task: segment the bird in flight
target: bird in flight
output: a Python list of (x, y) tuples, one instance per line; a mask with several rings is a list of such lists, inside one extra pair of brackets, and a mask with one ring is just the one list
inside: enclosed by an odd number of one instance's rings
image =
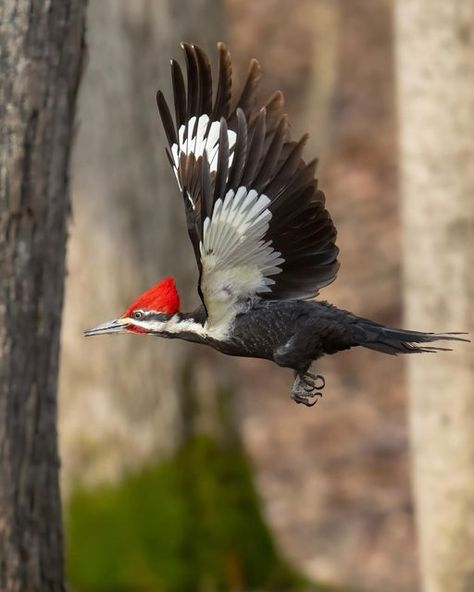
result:
[(426, 345), (438, 340), (463, 340), (457, 333), (436, 334), (390, 328), (315, 299), (323, 288), (335, 280), (339, 265), (337, 260), (336, 229), (325, 206), (325, 198), (315, 179), (316, 159), (305, 163), (302, 154), (307, 135), (298, 140), (291, 140), (282, 92), (277, 91), (262, 105), (257, 95), (261, 72), (259, 61), (251, 60), (243, 90), (234, 98), (232, 94), (232, 69), (229, 51), (223, 43), (218, 43), (218, 71), (215, 91), (208, 57), (199, 46), (183, 43), (186, 65), (186, 82), (180, 65), (172, 59), (171, 74), (174, 98), (174, 119), (161, 90), (157, 94), (157, 104), (168, 142), (166, 152), (183, 199), (188, 229), (199, 271), (198, 291), (203, 305), (189, 313), (181, 313), (179, 297), (173, 277), (166, 278), (143, 294), (117, 319), (86, 330), (86, 336), (116, 333), (134, 333), (181, 339), (208, 345), (225, 354), (266, 359), (293, 370), (296, 375), (290, 396), (297, 402), (311, 407), (318, 399), (325, 384), (323, 377), (310, 371), (312, 363), (324, 355), (359, 346), (389, 354), (431, 352), (447, 349)]

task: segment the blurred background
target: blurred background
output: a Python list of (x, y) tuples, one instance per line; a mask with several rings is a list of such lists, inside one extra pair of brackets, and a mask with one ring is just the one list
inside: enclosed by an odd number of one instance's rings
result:
[[(88, 15), (88, 61), (80, 92), (72, 173), (72, 210), (60, 380), (60, 431), (69, 579), (77, 592), (109, 591), (322, 590), (413, 591), (417, 589), (417, 556), (409, 475), (406, 398), (403, 360), (364, 350), (347, 352), (320, 362), (318, 369), (326, 378), (325, 396), (314, 409), (301, 408), (288, 399), (292, 373), (259, 360), (230, 359), (189, 344), (136, 337), (81, 339), (82, 329), (118, 315), (137, 296), (167, 274), (175, 275), (185, 311), (197, 305), (195, 261), (185, 228), (181, 200), (164, 153), (165, 140), (153, 98), (159, 87), (170, 97), (169, 57), (182, 58), (179, 41), (196, 42), (208, 51), (215, 67), (215, 42), (224, 40), (232, 52), (236, 88), (242, 82), (250, 58), (257, 57), (263, 66), (262, 100), (277, 88), (283, 90), (294, 135), (310, 132), (306, 157), (320, 156), (319, 179), (339, 234), (341, 269), (336, 283), (324, 290), (323, 297), (360, 315), (389, 325), (402, 326), (402, 253), (394, 66), (392, 0), (195, 0), (90, 0)], [(466, 327), (416, 327), (421, 330), (461, 330)]]

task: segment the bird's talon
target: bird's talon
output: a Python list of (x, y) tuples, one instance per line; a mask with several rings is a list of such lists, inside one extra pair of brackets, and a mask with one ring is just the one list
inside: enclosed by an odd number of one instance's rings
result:
[(294, 401), (298, 404), (302, 404), (308, 407), (312, 407), (316, 404), (318, 400), (322, 395), (322, 393), (313, 391), (313, 392), (305, 394), (300, 394), (292, 393), (292, 397)]
[(302, 404), (307, 407), (312, 407), (317, 403), (317, 399), (313, 401), (309, 401), (308, 398), (304, 397), (293, 397), (294, 401), (298, 404)]
[(325, 385), (325, 381), (322, 376), (308, 372), (304, 374), (296, 374), (296, 379), (291, 394), (292, 398), (296, 403), (305, 405), (306, 407), (310, 407), (314, 406), (322, 395), (320, 391)]
[(318, 375), (317, 374), (316, 379), (319, 379), (321, 382), (321, 386), (319, 386), (316, 388), (322, 389), (324, 388), (326, 384), (325, 379), (322, 375)]

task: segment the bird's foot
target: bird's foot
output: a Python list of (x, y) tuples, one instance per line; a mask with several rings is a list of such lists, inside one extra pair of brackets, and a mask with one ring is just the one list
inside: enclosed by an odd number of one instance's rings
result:
[(303, 404), (308, 407), (311, 407), (315, 405), (319, 397), (323, 397), (321, 392), (325, 385), (325, 381), (324, 377), (318, 374), (314, 374), (310, 372), (307, 372), (303, 374), (297, 374), (291, 393), (291, 397), (297, 404)]

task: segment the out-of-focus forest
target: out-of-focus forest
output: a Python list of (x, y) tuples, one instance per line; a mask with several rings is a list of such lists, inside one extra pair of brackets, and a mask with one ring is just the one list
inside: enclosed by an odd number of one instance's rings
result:
[[(94, 563), (112, 554), (138, 579), (142, 563), (144, 579), (150, 569), (160, 574), (162, 560), (145, 544), (146, 532), (128, 532), (129, 522), (138, 521), (145, 495), (158, 514), (155, 537), (165, 536), (158, 547), (170, 555), (165, 539), (190, 526), (173, 523), (168, 506), (177, 492), (162, 489), (161, 463), (173, 463), (191, 433), (221, 439), (230, 428), (216, 415), (221, 404), (219, 391), (229, 392), (232, 420), (248, 456), (264, 517), (277, 547), (294, 568), (311, 580), (381, 589), (396, 581), (399, 590), (413, 590), (417, 579), (408, 470), (406, 412), (402, 361), (362, 350), (343, 354), (320, 364), (328, 385), (324, 399), (310, 412), (289, 401), (290, 373), (261, 361), (230, 360), (190, 345), (138, 338), (78, 340), (82, 328), (118, 314), (137, 295), (165, 274), (175, 274), (187, 308), (196, 304), (194, 259), (185, 229), (181, 200), (163, 150), (165, 140), (153, 101), (157, 86), (170, 93), (169, 57), (181, 58), (180, 39), (199, 43), (215, 58), (214, 42), (225, 39), (231, 51), (237, 88), (254, 56), (263, 66), (262, 97), (282, 88), (294, 134), (311, 133), (307, 156), (319, 155), (321, 186), (339, 230), (341, 269), (338, 280), (322, 296), (364, 316), (395, 326), (401, 322), (400, 231), (396, 181), (397, 171), (392, 7), (389, 1), (332, 2), (268, 0), (264, 2), (208, 2), (134, 3), (100, 0), (89, 4), (89, 60), (79, 99), (79, 128), (73, 164), (73, 207), (63, 339), (60, 400), (63, 485), (68, 507), (70, 580), (86, 590), (99, 586), (99, 572), (109, 578), (110, 566), (91, 566), (90, 545), (94, 545)], [(235, 571), (244, 571), (231, 586), (266, 585), (265, 579), (245, 582), (246, 560), (236, 550)], [(234, 537), (223, 528), (207, 526), (213, 536)], [(128, 507), (124, 498), (134, 495), (138, 508)], [(187, 394), (185, 381), (197, 386), (198, 393)], [(145, 516), (146, 523), (133, 529), (149, 528), (152, 517)], [(197, 481), (207, 469), (195, 467)], [(203, 546), (214, 544), (201, 533)], [(192, 563), (192, 550), (182, 559)]]
[[(269, 584), (265, 577), (248, 582), (245, 549), (231, 549), (241, 535), (225, 522), (227, 514), (210, 492), (200, 491), (200, 480), (211, 479), (211, 487), (229, 487), (229, 512), (247, 492), (247, 479), (236, 475), (232, 488), (210, 463), (231, 462), (212, 448), (235, 429), (245, 452), (246, 471), (251, 470), (264, 519), (279, 554), (305, 578), (361, 589), (411, 591), (417, 587), (417, 560), (409, 477), (406, 398), (403, 361), (364, 350), (345, 353), (320, 363), (328, 385), (324, 399), (311, 412), (289, 403), (289, 373), (258, 360), (228, 360), (194, 346), (132, 338), (80, 341), (81, 328), (117, 314), (135, 296), (165, 274), (175, 274), (186, 305), (196, 303), (194, 259), (186, 235), (179, 197), (163, 154), (164, 137), (153, 102), (154, 90), (162, 86), (169, 95), (168, 58), (180, 57), (179, 40), (194, 41), (212, 53), (215, 41), (225, 39), (231, 50), (237, 87), (251, 57), (258, 57), (264, 69), (263, 94), (282, 88), (295, 135), (311, 132), (307, 155), (319, 154), (321, 185), (339, 232), (341, 270), (337, 282), (324, 291), (324, 297), (343, 307), (390, 325), (402, 324), (400, 200), (397, 185), (397, 143), (392, 2), (388, 0), (347, 2), (266, 0), (259, 2), (124, 2), (95, 0), (89, 6), (89, 60), (79, 100), (79, 128), (73, 164), (74, 223), (71, 230), (61, 372), (61, 444), (71, 580), (78, 590), (98, 590), (119, 557), (116, 586), (140, 577), (172, 586), (176, 574), (165, 575), (178, 558), (204, 568), (187, 541), (179, 541), (179, 531), (199, 538), (205, 547), (214, 545), (215, 563), (226, 562), (230, 588)], [(196, 504), (203, 529), (181, 523), (183, 510), (172, 504)], [(258, 520), (248, 532), (249, 539), (262, 536)], [(245, 521), (245, 509), (239, 508), (236, 519)], [(207, 453), (186, 448), (211, 446)], [(221, 419), (223, 404), (231, 418)], [(186, 465), (203, 460), (204, 466)]]
[[(135, 336), (82, 339), (82, 329), (119, 315), (132, 300), (167, 274), (176, 277), (184, 311), (198, 305), (196, 264), (186, 230), (182, 202), (164, 151), (165, 139), (154, 100), (158, 87), (170, 98), (169, 58), (183, 59), (180, 41), (201, 44), (216, 67), (216, 41), (225, 41), (232, 53), (235, 88), (239, 88), (252, 57), (263, 64), (262, 100), (276, 89), (283, 90), (293, 135), (310, 134), (305, 157), (319, 156), (319, 180), (338, 231), (341, 267), (337, 281), (322, 292), (323, 299), (381, 323), (427, 331), (472, 331), (473, 197), (465, 203), (465, 221), (448, 201), (450, 193), (470, 194), (468, 185), (452, 185), (454, 166), (472, 184), (473, 140), (463, 135), (470, 119), (432, 74), (429, 52), (444, 46), (448, 55), (458, 40), (473, 48), (474, 16), (467, 8), (454, 15), (437, 1), (431, 17), (411, 9), (408, 0), (195, 0), (89, 0), (87, 11), (87, 56), (79, 93), (71, 171), (71, 211), (59, 378), (59, 432), (67, 575), (74, 592), (307, 590), (413, 592), (421, 587), (420, 571), (427, 592), (450, 592), (432, 565), (447, 565), (453, 546), (432, 552), (433, 538), (465, 524), (460, 547), (474, 541), (474, 499), (468, 497), (457, 515), (447, 509), (474, 476), (473, 441), (449, 428), (470, 415), (474, 423), (472, 345), (455, 343), (456, 352), (412, 359), (406, 373), (407, 360), (362, 349), (340, 353), (318, 363), (327, 385), (322, 399), (312, 410), (294, 404), (289, 397), (292, 373), (260, 360), (230, 359), (196, 345)], [(447, 112), (457, 112), (461, 144), (451, 151), (452, 128), (443, 138), (429, 136), (430, 123)], [(441, 489), (427, 485), (445, 480), (447, 465), (433, 460), (432, 451), (448, 447), (453, 458), (463, 459), (460, 472)], [(471, 85), (474, 68), (470, 57), (451, 66), (438, 65), (448, 86), (450, 75)], [(456, 165), (437, 150), (428, 169), (411, 169), (411, 157), (445, 141)], [(430, 245), (422, 238), (441, 227), (443, 215), (459, 222)], [(428, 52), (419, 72), (410, 63), (415, 52)], [(446, 378), (453, 379), (462, 404), (457, 405)], [(447, 106), (429, 100), (423, 81)], [(474, 591), (474, 577), (455, 590)], [(442, 300), (452, 281), (452, 307)], [(472, 559), (465, 556), (466, 573), (474, 574)], [(409, 95), (420, 110), (403, 108)], [(422, 534), (415, 535), (415, 503), (421, 506), (416, 522)], [(450, 18), (460, 24), (453, 34), (446, 24)], [(422, 278), (425, 267), (435, 280), (433, 285)], [(432, 202), (426, 190), (434, 173)], [(409, 431), (415, 460), (409, 463)], [(433, 244), (440, 248), (438, 257), (429, 252)]]

